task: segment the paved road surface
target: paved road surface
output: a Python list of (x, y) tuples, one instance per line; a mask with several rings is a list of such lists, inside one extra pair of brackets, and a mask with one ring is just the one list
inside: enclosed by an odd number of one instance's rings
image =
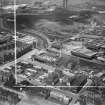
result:
[[(36, 53), (36, 49), (33, 50), (25, 54), (16, 60), (16, 62), (21, 62), (19, 61), (25, 60), (29, 57), (31, 56), (29, 55), (32, 55)], [(2, 70), (6, 68), (7, 67), (12, 66), (10, 65), (15, 65), (15, 61), (11, 61), (13, 62), (10, 62), (1, 66), (0, 65), (0, 70)]]
[(45, 100), (44, 98), (38, 97), (34, 96), (36, 97), (27, 97), (26, 99), (26, 97), (19, 103), (16, 105), (60, 105), (60, 104), (52, 102), (53, 101)]
[[(39, 37), (37, 38), (43, 41), (43, 44), (43, 45), (41, 44), (43, 46), (45, 46), (44, 47), (49, 45), (50, 43), (50, 39), (49, 41), (48, 37), (46, 37), (43, 33), (36, 31), (34, 30), (36, 29), (32, 29), (30, 30), (26, 30), (21, 33), (28, 35), (27, 34), (32, 36), (35, 37)], [(41, 41), (40, 44), (41, 42), (42, 43)]]
[(25, 94), (12, 89), (2, 86), (0, 86), (0, 88), (4, 89), (4, 90), (12, 92), (17, 94), (21, 96), (25, 96)]

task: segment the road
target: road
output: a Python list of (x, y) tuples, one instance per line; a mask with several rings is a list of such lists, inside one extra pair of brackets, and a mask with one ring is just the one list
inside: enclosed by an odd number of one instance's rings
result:
[[(21, 102), (16, 105), (61, 105), (61, 103), (48, 99), (46, 101), (43, 97), (37, 96), (33, 95), (35, 96), (28, 96), (23, 98)], [(52, 90), (59, 92), (66, 95), (67, 96), (71, 98), (72, 96), (73, 99), (69, 105), (75, 105), (75, 101), (76, 101), (78, 97), (79, 96), (70, 92), (63, 91), (53, 87)]]
[[(1, 86), (1, 88), (7, 91), (9, 91), (17, 94), (21, 96), (23, 96), (22, 101), (17, 104), (18, 105), (43, 105), (41, 104), (46, 105), (61, 105), (50, 100), (45, 100), (44, 98), (36, 96), (32, 97), (34, 96), (30, 97), (32, 96), (29, 97), (24, 93), (19, 92), (5, 87)], [(73, 99), (69, 105), (74, 105), (76, 100), (78, 99), (78, 95), (75, 94), (67, 91), (63, 91), (56, 88), (52, 87), (52, 90), (59, 92), (69, 97), (70, 99), (72, 96)]]
[(47, 100), (44, 99), (44, 98), (36, 96), (32, 97), (27, 97), (26, 99), (26, 97), (19, 103), (16, 105), (60, 105), (60, 104)]
[[(47, 46), (47, 48), (50, 43), (50, 41), (47, 36), (46, 37), (43, 33), (36, 31), (34, 30), (36, 29), (29, 29), (31, 30), (28, 29), (23, 31), (22, 32), (22, 33), (27, 35), (27, 34), (32, 36), (37, 37), (44, 42), (43, 43), (42, 45), (45, 46)], [(42, 43), (42, 42), (41, 41), (41, 43)]]
[(12, 66), (10, 65), (15, 65), (16, 61), (17, 63), (21, 61), (27, 60), (27, 58), (34, 54), (39, 50), (35, 49), (25, 54), (19, 58), (11, 62), (5, 64), (1, 66), (0, 65), (0, 70), (5, 72), (4, 68), (5, 69), (7, 67)]
[[(29, 59), (31, 55), (35, 54), (39, 52), (37, 49), (35, 49), (31, 51), (22, 56), (16, 60), (8, 63), (2, 66), (0, 66), (0, 70), (6, 72), (5, 68), (10, 66), (13, 65), (15, 66), (15, 63), (17, 63), (21, 61), (26, 61), (34, 65), (41, 65), (39, 66), (49, 71), (54, 71), (56, 69), (53, 67), (48, 65), (35, 61), (31, 61), (31, 59)], [(16, 73), (16, 72), (15, 71), (15, 73)]]
[(21, 96), (25, 96), (25, 94), (12, 89), (2, 86), (0, 86), (0, 88), (1, 88), (7, 91), (17, 94)]
[[(29, 83), (33, 84), (35, 86), (45, 86), (47, 84), (45, 84), (33, 79), (30, 80), (27, 78), (22, 77), (18, 75), (17, 78), (17, 82), (19, 82), (23, 80), (25, 80), (29, 81)], [(40, 63), (36, 61), (27, 60), (29, 61), (26, 61), (34, 65), (41, 65), (39, 66), (47, 70), (52, 72), (53, 71), (56, 69), (57, 68), (55, 68), (51, 66), (45, 65), (47, 64)]]
[[(41, 44), (39, 45), (46, 47), (50, 44), (50, 40), (43, 34), (39, 32), (34, 30), (33, 28), (32, 30), (24, 31), (23, 30), (23, 34), (24, 34), (28, 35), (26, 34), (31, 35), (35, 37), (38, 37), (39, 41)], [(11, 65), (15, 65), (15, 62), (13, 61), (11, 62), (6, 64), (2, 66), (0, 66), (1, 71), (2, 70), (6, 67), (7, 67)], [(26, 54), (16, 60), (16, 62), (20, 62), (19, 61), (30, 55), (30, 53), (32, 54), (32, 52), (30, 52), (28, 53)], [(43, 42), (42, 43), (42, 41), (43, 41)], [(35, 52), (34, 51), (34, 53), (35, 53)], [(27, 55), (27, 56), (26, 56), (26, 55)]]

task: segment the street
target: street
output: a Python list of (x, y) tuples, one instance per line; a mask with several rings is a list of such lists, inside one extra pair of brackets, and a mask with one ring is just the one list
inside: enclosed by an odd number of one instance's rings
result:
[(35, 96), (33, 97), (24, 97), (24, 99), (22, 99), (22, 101), (16, 105), (60, 105), (60, 104), (52, 102), (48, 100), (43, 99), (45, 98)]

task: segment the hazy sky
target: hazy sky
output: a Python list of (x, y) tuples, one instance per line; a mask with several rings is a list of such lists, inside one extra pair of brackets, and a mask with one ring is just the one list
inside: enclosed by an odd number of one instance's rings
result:
[[(68, 4), (70, 5), (74, 5), (81, 4), (88, 2), (93, 4), (104, 5), (105, 4), (105, 0), (68, 0)], [(25, 3), (32, 4), (36, 1), (48, 1), (46, 0), (16, 0), (17, 2), (21, 3)], [(48, 0), (53, 2), (61, 5), (63, 0)], [(13, 0), (9, 0), (10, 1), (15, 1)], [(8, 0), (6, 0), (7, 2)], [(0, 1), (1, 1), (2, 0), (0, 0)], [(3, 0), (3, 1), (4, 1), (4, 0)]]

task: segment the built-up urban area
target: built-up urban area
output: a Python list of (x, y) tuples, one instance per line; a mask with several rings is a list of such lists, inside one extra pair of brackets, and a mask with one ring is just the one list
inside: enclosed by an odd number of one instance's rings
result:
[(55, 2), (50, 0), (36, 1), (32, 4), (25, 3), (25, 4), (18, 3), (14, 4), (1, 0), (0, 11), (0, 105), (105, 105), (105, 17), (105, 2), (101, 5), (97, 5), (98, 0), (95, 3), (87, 2), (83, 4), (73, 5), (69, 4), (69, 0), (63, 0), (59, 2), (63, 5), (59, 5)]

